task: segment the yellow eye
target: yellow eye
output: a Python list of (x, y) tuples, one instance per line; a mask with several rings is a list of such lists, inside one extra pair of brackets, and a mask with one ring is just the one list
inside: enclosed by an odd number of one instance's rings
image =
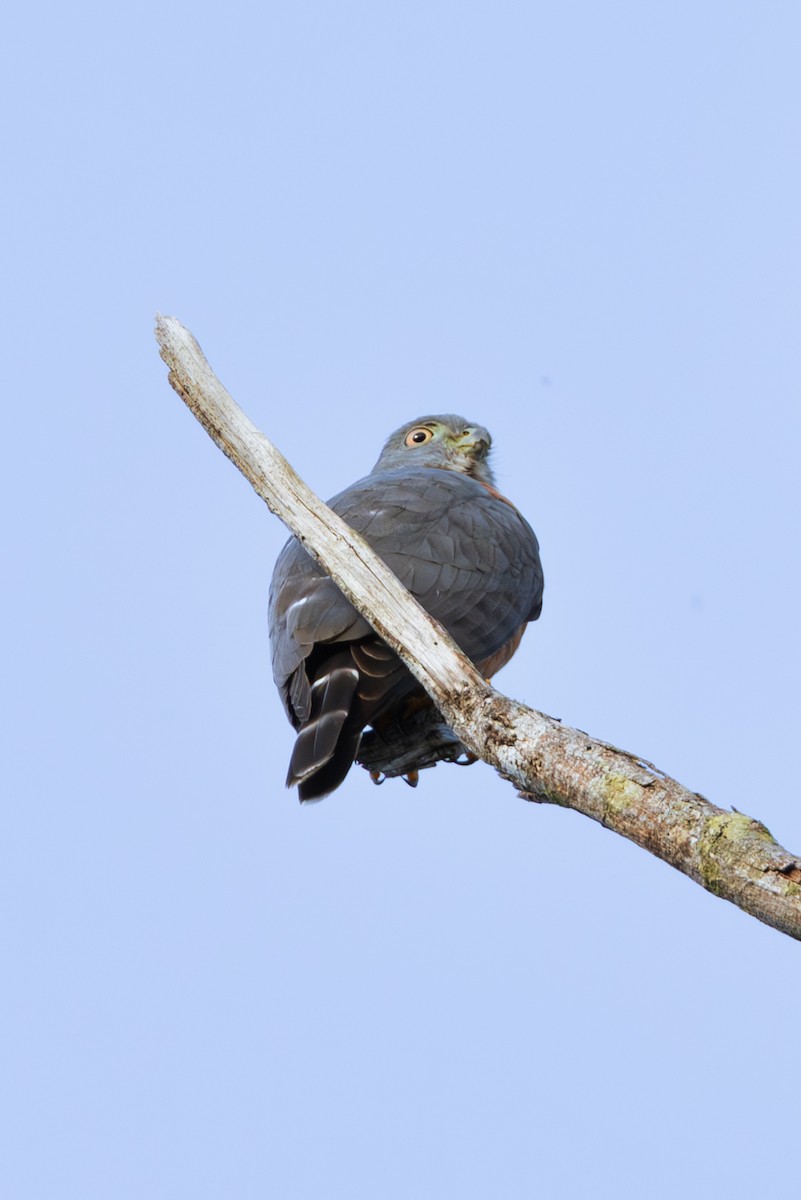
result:
[(405, 446), (411, 447), (425, 444), (433, 438), (433, 431), (425, 427), (416, 427), (409, 432), (405, 439)]

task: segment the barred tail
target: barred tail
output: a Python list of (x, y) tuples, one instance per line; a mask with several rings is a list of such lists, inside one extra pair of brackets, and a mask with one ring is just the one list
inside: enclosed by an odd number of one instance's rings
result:
[(320, 665), (320, 675), (311, 682), (311, 711), (308, 719), (299, 730), (291, 758), (287, 778), (287, 787), (298, 785), (301, 800), (321, 799), (342, 782), (354, 759), (361, 730), (347, 728), (360, 676), (349, 651), (343, 651)]

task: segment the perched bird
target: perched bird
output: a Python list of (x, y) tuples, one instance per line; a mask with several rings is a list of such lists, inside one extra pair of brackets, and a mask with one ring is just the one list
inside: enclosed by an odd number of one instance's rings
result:
[[(527, 623), (540, 616), (543, 584), (537, 537), (515, 507), (497, 491), (487, 459), (492, 439), (486, 429), (454, 414), (423, 417), (391, 434), (372, 472), (333, 498), (329, 505), (362, 536), (488, 678), (514, 654)], [(420, 685), (294, 537), (289, 539), (277, 560), (270, 589), (269, 620), (274, 678), (291, 723), (298, 732), (289, 767), (286, 786), (298, 786), (301, 801), (320, 799), (338, 787), (355, 761), (366, 726), (392, 744), (402, 734), (406, 739), (402, 773), (414, 784), (418, 767), (432, 764), (416, 731), (432, 716), (444, 724)], [(454, 751), (435, 753), (433, 758), (452, 757), (463, 749), (448, 728)]]

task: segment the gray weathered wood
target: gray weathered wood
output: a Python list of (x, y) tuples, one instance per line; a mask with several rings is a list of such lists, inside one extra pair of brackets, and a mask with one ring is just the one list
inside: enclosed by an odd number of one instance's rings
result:
[(464, 745), (510, 781), (526, 799), (574, 808), (652, 852), (708, 889), (782, 932), (801, 940), (801, 859), (783, 849), (760, 822), (741, 813), (721, 809), (636, 756), (606, 744), (498, 693), (482, 678), (442, 628), (420, 607), (368, 545), (318, 498), (238, 406), (215, 377), (193, 335), (174, 318), (158, 316), (156, 334), (172, 385), (220, 448), (231, 459), (270, 508), (302, 542), (424, 686)]

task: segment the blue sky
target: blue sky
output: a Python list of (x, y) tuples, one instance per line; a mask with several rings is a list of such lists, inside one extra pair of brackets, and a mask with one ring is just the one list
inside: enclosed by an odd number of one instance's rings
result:
[(484, 765), (428, 771), (416, 792), (354, 772), (331, 799), (305, 810), (282, 788), (292, 738), (269, 675), (265, 596), (284, 531), (170, 392), (151, 332), (156, 310), (176, 315), (193, 330), (226, 386), (318, 492), (329, 496), (368, 470), (392, 428), (425, 412), (458, 411), (492, 429), (499, 482), (539, 533), (546, 576), (545, 609), (498, 685), (528, 703), (645, 757), (712, 800), (757, 815), (789, 848), (801, 848), (797, 781), (801, 250), (799, 8), (791, 3), (305, 3), (287, 5), (39, 6), (7, 17), (0, 75), (5, 117), (2, 272), (7, 454), (2, 478), (7, 554), (1, 897), (5, 986), (0, 997), (3, 1194), (17, 1198), (639, 1196), (749, 1195), (797, 1170), (799, 947), (608, 832), (571, 813), (524, 803)]

